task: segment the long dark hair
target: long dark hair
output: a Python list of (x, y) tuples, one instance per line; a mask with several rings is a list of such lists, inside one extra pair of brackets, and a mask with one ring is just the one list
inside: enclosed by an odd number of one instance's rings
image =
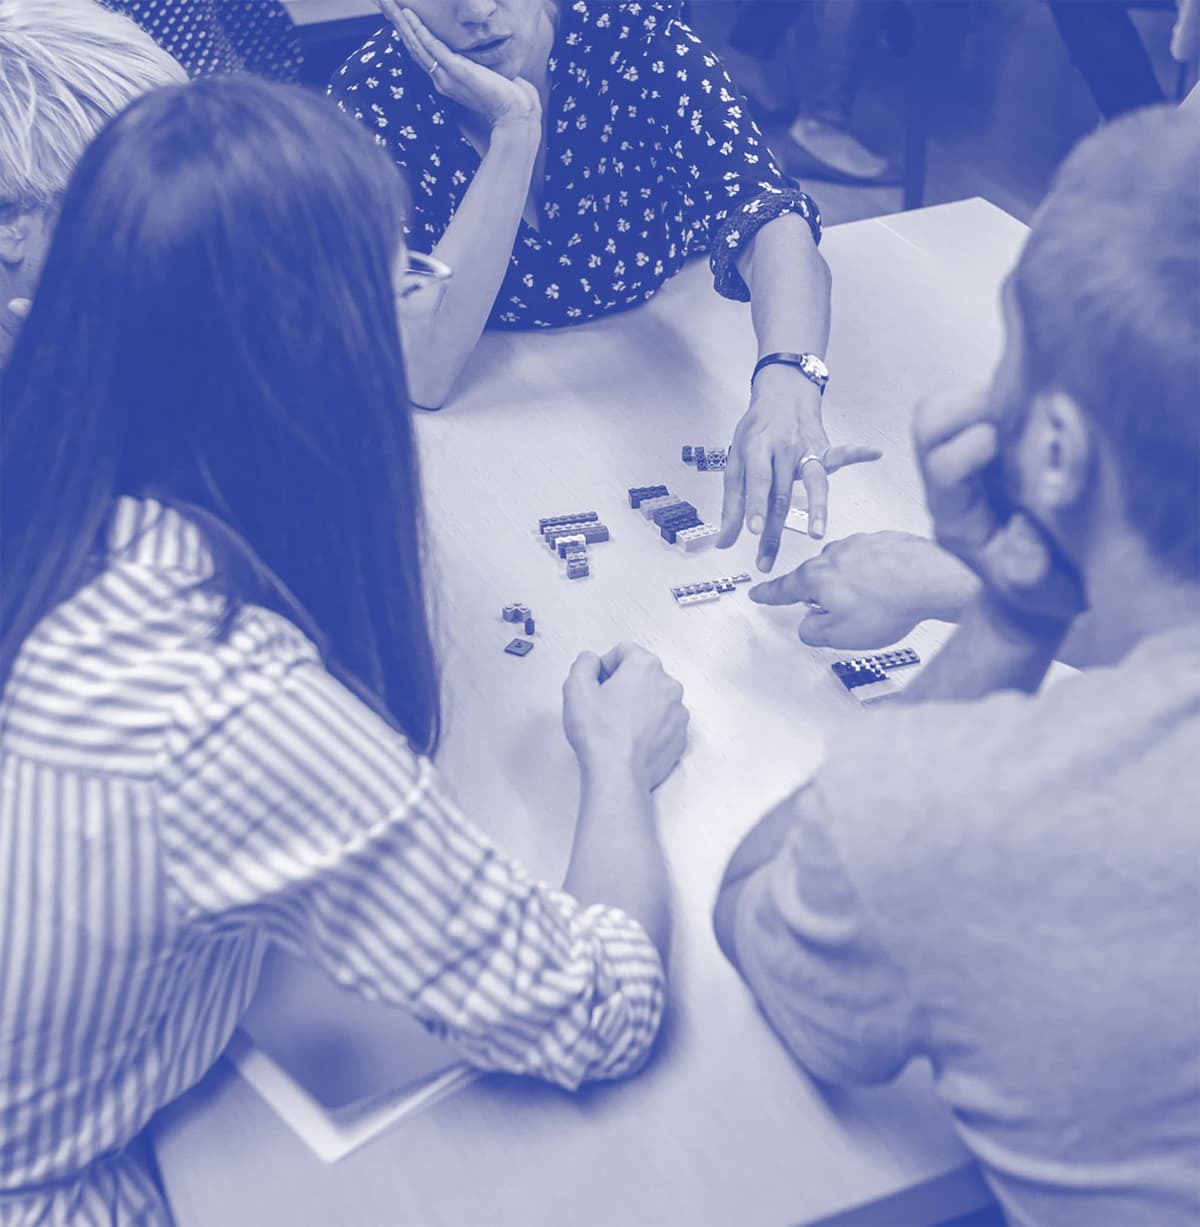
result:
[(106, 127), (83, 156), (68, 189), (34, 303), (6, 371), (0, 433), (0, 687), (34, 624), (88, 579), (116, 496), (148, 494), (192, 512), (208, 530), (229, 612), (250, 601), (276, 609), (315, 636), (329, 669), (374, 700), (419, 750), (432, 753), (439, 732), (437, 676), (425, 599), (419, 479), (391, 276), (402, 236), (405, 190), (391, 162), (361, 129), (316, 95), (247, 79), (210, 79), (145, 95)]

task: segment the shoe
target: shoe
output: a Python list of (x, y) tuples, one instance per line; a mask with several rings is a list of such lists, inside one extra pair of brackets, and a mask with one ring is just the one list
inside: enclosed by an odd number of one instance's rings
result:
[(881, 186), (900, 184), (902, 177), (900, 171), (891, 161), (870, 151), (846, 128), (824, 120), (801, 116), (794, 121), (788, 130), (788, 136), (804, 157), (807, 176), (850, 185)]

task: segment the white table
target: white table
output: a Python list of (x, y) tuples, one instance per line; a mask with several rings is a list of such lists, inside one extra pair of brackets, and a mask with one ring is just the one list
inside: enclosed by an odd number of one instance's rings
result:
[[(163, 1122), (156, 1145), (180, 1227), (414, 1224), (456, 1226), (776, 1227), (848, 1213), (859, 1223), (930, 1223), (978, 1205), (982, 1186), (919, 1066), (889, 1087), (825, 1095), (793, 1067), (713, 943), (710, 906), (727, 856), (756, 818), (817, 766), (830, 729), (872, 717), (834, 679), (827, 664), (839, 654), (806, 648), (793, 635), (798, 613), (751, 606), (741, 589), (715, 603), (676, 609), (670, 585), (753, 568), (753, 539), (743, 538), (730, 552), (680, 556), (626, 503), (626, 488), (663, 482), (716, 519), (722, 479), (683, 466), (681, 444), (722, 445), (745, 404), (755, 344), (746, 307), (716, 298), (703, 263), (688, 268), (646, 307), (578, 329), (486, 336), (452, 408), (418, 419), (443, 639), (447, 734), (439, 761), (468, 814), (548, 881), (564, 872), (578, 793), (573, 764), (560, 727), (560, 684), (575, 653), (631, 637), (657, 651), (686, 688), (694, 735), (682, 767), (658, 793), (663, 838), (673, 877), (676, 921), (669, 1025), (657, 1061), (635, 1081), (571, 1095), (515, 1079), (489, 1078), (390, 1131), (335, 1166), (318, 1164), (231, 1071), (220, 1068)], [(833, 229), (823, 243), (836, 286), (826, 421), (832, 438), (882, 445), (885, 460), (833, 478), (830, 534), (891, 527), (922, 531), (926, 524), (907, 436), (914, 401), (949, 382), (984, 379), (1000, 347), (997, 289), (1021, 243), (1025, 228), (992, 206), (975, 200)], [(612, 527), (613, 541), (592, 547), (593, 577), (573, 582), (532, 533), (540, 516), (591, 508)], [(536, 651), (522, 660), (501, 652), (513, 629), (499, 619), (502, 604), (527, 602), (537, 618)], [(818, 547), (786, 532), (779, 567), (796, 565)], [(910, 642), (927, 650), (937, 634), (919, 632)]]

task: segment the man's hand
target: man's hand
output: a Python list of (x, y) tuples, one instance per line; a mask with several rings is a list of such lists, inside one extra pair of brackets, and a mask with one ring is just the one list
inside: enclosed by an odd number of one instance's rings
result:
[(807, 605), (809, 610), (799, 627), (799, 638), (810, 645), (865, 651), (887, 647), (904, 638), (917, 624), (928, 619), (954, 621), (979, 588), (978, 580), (966, 566), (929, 539), (896, 530), (855, 535), (829, 543), (818, 557), (810, 559), (791, 572), (749, 589), (750, 600), (767, 605)]
[(1001, 453), (1001, 426), (984, 396), (952, 394), (926, 401), (918, 407), (914, 424), (915, 446), (925, 485), (927, 500), (939, 543), (966, 563), (983, 581), (989, 601), (1009, 610), (1014, 616), (1059, 623), (1069, 622), (1083, 610), (1085, 602), (1080, 578), (1039, 525), (1007, 499)]
[(790, 502), (793, 484), (798, 476), (807, 492), (810, 536), (819, 540), (824, 534), (827, 515), (828, 476), (844, 466), (879, 459), (879, 449), (854, 445), (831, 446), (822, 421), (820, 390), (796, 370), (776, 365), (761, 371), (755, 382), (749, 408), (735, 430), (725, 471), (721, 532), (717, 545), (723, 549), (737, 541), (743, 521), (752, 533), (761, 534), (757, 564), (764, 573), (773, 567)]
[(411, 10), (404, 8), (398, 0), (377, 0), (382, 12), (389, 19), (417, 64), (426, 71), (438, 92), (480, 116), (490, 129), (503, 122), (540, 122), (541, 106), (536, 88), (522, 77), (512, 80), (454, 51), (432, 33)]

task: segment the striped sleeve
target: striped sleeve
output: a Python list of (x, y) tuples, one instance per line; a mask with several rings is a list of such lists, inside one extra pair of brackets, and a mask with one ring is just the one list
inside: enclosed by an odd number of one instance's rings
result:
[(640, 1066), (656, 1034), (664, 1004), (664, 974), (657, 952), (638, 923), (615, 909), (582, 906), (570, 896), (533, 881), (521, 867), (502, 855), (442, 794), (431, 763), (414, 755), (401, 737), (312, 660), (295, 663), (273, 678), (260, 673), (231, 681), (235, 703), (213, 700), (196, 726), (179, 734), (162, 777), (160, 815), (169, 876), (181, 907), (193, 918), (222, 925), (263, 927), (282, 944), (315, 960), (337, 983), (366, 997), (405, 1008), (481, 1067), (537, 1076), (573, 1089), (585, 1080), (621, 1077)]

